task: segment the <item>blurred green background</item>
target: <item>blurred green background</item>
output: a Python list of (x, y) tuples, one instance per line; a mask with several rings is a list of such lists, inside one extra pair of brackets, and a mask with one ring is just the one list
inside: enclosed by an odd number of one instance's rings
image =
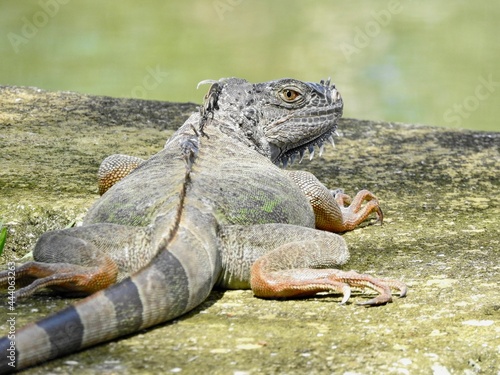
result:
[(235, 76), (256, 82), (285, 77), (314, 81), (331, 76), (345, 99), (345, 117), (438, 125), (450, 127), (500, 131), (500, 4), (499, 0), (467, 1), (412, 1), (408, 0), (374, 1), (369, 0), (318, 2), (286, 0), (233, 0), (183, 1), (149, 0), (138, 1), (66, 0), (2, 0), (0, 4), (1, 39), (0, 85), (27, 85), (52, 90), (67, 90), (93, 94), (175, 101), (201, 102), (206, 88), (196, 91), (196, 84), (203, 79)]

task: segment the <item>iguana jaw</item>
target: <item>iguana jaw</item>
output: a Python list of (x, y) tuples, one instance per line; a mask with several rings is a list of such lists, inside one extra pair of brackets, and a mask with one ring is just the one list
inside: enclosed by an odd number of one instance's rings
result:
[(309, 153), (309, 160), (312, 160), (315, 154), (315, 147), (319, 147), (319, 156), (323, 155), (324, 148), (324, 144), (327, 140), (333, 146), (335, 146), (333, 136), (338, 134), (335, 129), (336, 129), (336, 124), (331, 131), (327, 132), (316, 138), (299, 147), (294, 148), (284, 151), (271, 143), (271, 159), (276, 165), (285, 167), (289, 164), (293, 164), (298, 156), (299, 160), (299, 163), (301, 163), (305, 155), (306, 149)]

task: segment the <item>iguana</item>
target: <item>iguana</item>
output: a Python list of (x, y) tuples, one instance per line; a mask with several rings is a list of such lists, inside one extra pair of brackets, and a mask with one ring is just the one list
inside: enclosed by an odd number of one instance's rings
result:
[(91, 295), (76, 304), (17, 331), (13, 340), (7, 336), (0, 339), (0, 372), (5, 373), (21, 369), (176, 318), (201, 304), (215, 286), (232, 289), (251, 288), (256, 296), (266, 298), (308, 296), (323, 291), (337, 291), (343, 293), (342, 304), (350, 298), (350, 287), (368, 287), (380, 293), (375, 297), (359, 304), (370, 306), (391, 302), (391, 288), (397, 289), (402, 297), (408, 288), (402, 282), (336, 269), (347, 261), (349, 254), (343, 238), (333, 233), (351, 230), (374, 213), (382, 222), (382, 212), (375, 196), (364, 189), (352, 199), (341, 192), (330, 191), (308, 172), (284, 170), (278, 167), (288, 163), (330, 140), (343, 109), (342, 97), (330, 80), (312, 83), (289, 79), (253, 84), (241, 79), (229, 78), (213, 81), (199, 112), (193, 114), (166, 143), (164, 149), (146, 161), (122, 155), (111, 156), (102, 163), (99, 174), (101, 197), (87, 213), (82, 226), (44, 233), (36, 244), (33, 254), (35, 260), (0, 273), (0, 285), (10, 285), (15, 279), (17, 299), (25, 298), (44, 286), (62, 293)]

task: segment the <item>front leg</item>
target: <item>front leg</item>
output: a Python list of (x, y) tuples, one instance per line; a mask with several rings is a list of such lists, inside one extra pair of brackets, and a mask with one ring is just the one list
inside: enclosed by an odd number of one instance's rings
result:
[(118, 154), (114, 154), (104, 159), (99, 168), (98, 173), (98, 184), (99, 194), (102, 195), (114, 185), (128, 175), (146, 160), (133, 156)]
[(383, 222), (383, 214), (377, 199), (372, 193), (367, 190), (360, 190), (352, 200), (348, 195), (338, 192), (333, 192), (326, 188), (313, 174), (303, 171), (287, 171), (288, 176), (295, 182), (304, 193), (309, 200), (315, 214), (316, 224), (316, 228), (337, 233), (353, 230), (373, 213), (377, 215), (378, 221)]

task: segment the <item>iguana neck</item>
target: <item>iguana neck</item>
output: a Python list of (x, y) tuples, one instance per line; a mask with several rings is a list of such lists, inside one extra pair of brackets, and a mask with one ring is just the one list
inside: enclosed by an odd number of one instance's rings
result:
[(173, 138), (167, 141), (166, 146), (172, 142), (182, 142), (187, 135), (199, 137), (200, 147), (204, 145), (219, 141), (221, 134), (225, 135), (225, 142), (229, 142), (246, 146), (269, 158), (271, 152), (269, 144), (265, 139), (265, 137), (261, 130), (258, 123), (258, 114), (246, 117), (244, 111), (240, 113), (234, 112), (225, 113), (221, 111), (216, 111), (205, 123), (201, 131), (200, 126), (201, 115), (197, 113), (192, 114), (186, 122), (176, 133)]

